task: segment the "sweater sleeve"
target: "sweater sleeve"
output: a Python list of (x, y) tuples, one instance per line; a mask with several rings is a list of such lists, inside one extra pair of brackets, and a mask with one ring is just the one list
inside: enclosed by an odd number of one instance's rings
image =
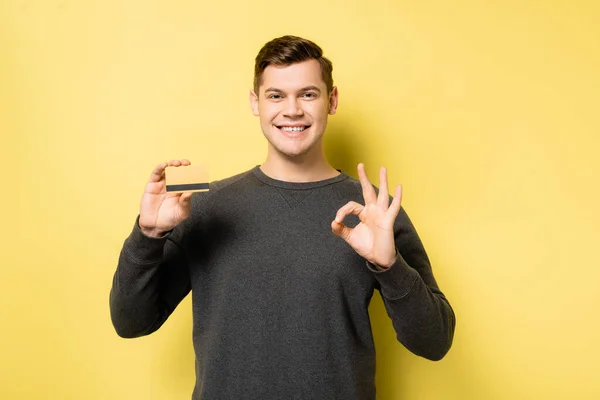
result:
[(191, 286), (190, 282), (187, 258), (183, 249), (174, 239), (175, 235), (172, 231), (160, 238), (154, 238), (146, 236), (139, 227), (139, 215), (132, 231), (126, 240), (121, 251), (110, 294), (110, 308), (112, 323), (119, 336), (126, 338), (132, 338), (150, 334), (158, 329), (166, 320), (185, 296), (189, 293)]
[(391, 319), (399, 342), (415, 354), (434, 361), (442, 359), (450, 349), (453, 340), (455, 325), (455, 314), (449, 302), (439, 288), (433, 274), (431, 266), (421, 241), (407, 214), (402, 208), (396, 220), (395, 227), (395, 239), (397, 250), (396, 262), (386, 270), (379, 270), (375, 266), (367, 264), (377, 280), (387, 313)]

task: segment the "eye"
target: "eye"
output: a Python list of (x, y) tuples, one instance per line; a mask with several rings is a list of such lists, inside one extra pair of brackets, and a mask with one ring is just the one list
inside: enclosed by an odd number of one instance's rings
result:
[(266, 97), (269, 99), (278, 100), (282, 98), (283, 97), (279, 94), (271, 94)]
[(311, 92), (307, 92), (303, 94), (303, 96), (304, 98), (313, 99), (317, 97), (316, 93)]

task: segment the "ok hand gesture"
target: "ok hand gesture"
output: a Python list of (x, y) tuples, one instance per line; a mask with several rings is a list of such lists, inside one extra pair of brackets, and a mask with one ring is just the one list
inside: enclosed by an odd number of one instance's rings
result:
[[(390, 267), (396, 261), (396, 252), (393, 228), (394, 222), (400, 210), (402, 191), (401, 185), (397, 185), (393, 200), (390, 205), (387, 184), (387, 173), (385, 167), (380, 168), (380, 183), (378, 197), (366, 175), (364, 166), (361, 162), (358, 166), (358, 172), (365, 204), (364, 205), (351, 201), (339, 209), (334, 220), (331, 225), (333, 233), (341, 237), (361, 256), (371, 263), (385, 269)], [(358, 216), (361, 222), (355, 228), (350, 228), (344, 225), (343, 221), (345, 217), (351, 213)]]

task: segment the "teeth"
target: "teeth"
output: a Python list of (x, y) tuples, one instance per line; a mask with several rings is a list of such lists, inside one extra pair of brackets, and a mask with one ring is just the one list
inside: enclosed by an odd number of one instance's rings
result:
[(304, 130), (306, 128), (304, 127), (281, 127), (280, 129), (285, 131), (292, 132), (300, 132)]

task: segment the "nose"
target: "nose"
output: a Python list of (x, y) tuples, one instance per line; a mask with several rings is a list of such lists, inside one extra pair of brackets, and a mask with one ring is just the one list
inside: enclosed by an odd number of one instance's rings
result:
[(300, 102), (297, 98), (290, 96), (289, 99), (286, 104), (284, 111), (284, 116), (289, 117), (298, 117), (303, 115), (304, 113)]

